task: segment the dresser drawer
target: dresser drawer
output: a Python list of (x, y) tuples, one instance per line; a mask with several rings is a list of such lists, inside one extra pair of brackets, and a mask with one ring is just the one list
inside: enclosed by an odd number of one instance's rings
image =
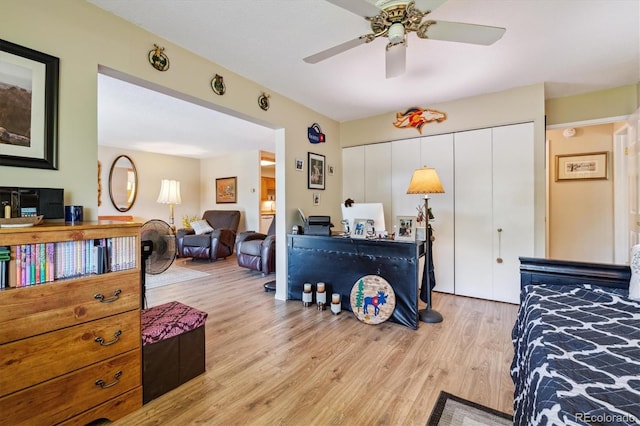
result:
[[(0, 425), (37, 424), (56, 424), (84, 411), (91, 407), (96, 407), (121, 395), (140, 387), (141, 382), (140, 371), (141, 355), (138, 349), (113, 358), (15, 393), (0, 399), (0, 410), (3, 414), (0, 418)], [(140, 408), (142, 400), (141, 396), (131, 402), (136, 408)], [(95, 383), (100, 380), (104, 382), (101, 386)], [(109, 410), (102, 409), (105, 414)], [(113, 410), (120, 415), (119, 410)], [(88, 419), (86, 423), (94, 419)]]
[(22, 288), (5, 289), (0, 292), (0, 344), (61, 328), (135, 309), (141, 307), (140, 292), (140, 269), (133, 269), (125, 271), (114, 272)]
[(111, 422), (117, 420), (133, 412), (142, 407), (142, 387), (138, 387), (109, 401), (82, 413), (66, 421), (60, 423), (60, 426), (84, 426), (97, 419), (109, 419)]
[(109, 358), (133, 349), (139, 349), (141, 345), (140, 310), (130, 312), (89, 322), (6, 344), (0, 346), (0, 369), (3, 373), (0, 377), (0, 395), (5, 395), (57, 376)]

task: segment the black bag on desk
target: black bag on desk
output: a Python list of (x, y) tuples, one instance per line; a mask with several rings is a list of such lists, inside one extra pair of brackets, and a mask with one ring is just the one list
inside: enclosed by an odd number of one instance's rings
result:
[(331, 236), (331, 227), (334, 227), (330, 220), (330, 216), (309, 216), (304, 225), (304, 234), (308, 235)]

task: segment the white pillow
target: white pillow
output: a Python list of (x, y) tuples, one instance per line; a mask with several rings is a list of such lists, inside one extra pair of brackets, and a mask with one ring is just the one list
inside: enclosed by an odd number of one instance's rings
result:
[(640, 244), (638, 245), (634, 245), (631, 250), (631, 260), (630, 264), (631, 272), (631, 277), (629, 287), (629, 298), (635, 300), (640, 300)]
[(203, 219), (204, 220), (200, 220), (192, 222), (190, 224), (196, 235), (204, 234), (210, 232), (214, 230), (209, 224), (207, 221)]

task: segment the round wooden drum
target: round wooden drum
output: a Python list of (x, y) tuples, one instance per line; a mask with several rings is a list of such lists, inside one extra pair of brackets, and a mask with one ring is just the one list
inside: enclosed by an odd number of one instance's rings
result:
[(396, 300), (395, 294), (390, 284), (382, 277), (375, 275), (366, 275), (357, 280), (352, 288), (350, 296), (351, 309), (355, 316), (361, 321), (368, 324), (379, 324), (391, 317), (395, 308)]

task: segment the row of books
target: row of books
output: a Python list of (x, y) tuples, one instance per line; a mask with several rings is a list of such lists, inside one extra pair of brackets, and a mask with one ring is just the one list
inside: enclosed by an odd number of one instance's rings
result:
[(136, 268), (137, 251), (136, 236), (125, 236), (109, 238), (45, 243), (24, 244), (8, 247), (0, 247), (0, 288), (11, 287), (22, 287), (91, 274), (99, 274), (111, 271), (116, 271)]

